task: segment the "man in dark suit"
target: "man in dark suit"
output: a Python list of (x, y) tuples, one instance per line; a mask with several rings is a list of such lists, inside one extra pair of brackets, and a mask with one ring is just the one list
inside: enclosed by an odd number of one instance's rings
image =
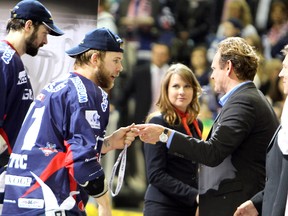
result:
[[(283, 216), (288, 214), (287, 204), (288, 180), (288, 102), (287, 97), (284, 106), (281, 117), (281, 125), (276, 132), (269, 145), (267, 150), (266, 173), (267, 179), (265, 184), (265, 188), (253, 197), (248, 201), (239, 206), (234, 216), (247, 216), (258, 215), (262, 212), (261, 216)], [(283, 79), (283, 87), (284, 94), (288, 95), (288, 45), (286, 45), (283, 51), (285, 58), (283, 61), (283, 67), (279, 75), (280, 78)], [(286, 213), (284, 212), (286, 207)]]
[[(116, 98), (116, 108), (120, 111), (121, 117), (130, 116), (128, 122), (139, 123), (143, 123), (147, 115), (152, 108), (153, 110), (153, 105), (158, 98), (160, 90), (160, 83), (161, 79), (167, 70), (169, 66), (170, 54), (169, 48), (166, 44), (158, 43), (153, 43), (151, 50), (151, 60), (149, 63), (145, 64), (135, 67), (133, 73), (131, 77), (124, 88), (123, 92), (117, 100)], [(130, 99), (133, 99), (135, 103), (135, 109), (128, 116), (126, 105)], [(122, 123), (120, 119), (120, 125), (126, 125), (127, 122), (123, 122)]]
[(201, 216), (231, 216), (240, 204), (251, 197), (264, 188), (265, 180), (265, 161), (266, 149), (279, 123), (272, 107), (261, 92), (257, 89), (253, 82), (258, 66), (259, 59), (252, 47), (243, 39), (238, 37), (229, 37), (219, 43), (218, 49), (211, 66), (212, 70), (211, 78), (214, 82), (214, 88), (216, 92), (225, 94), (220, 100), (222, 107), (221, 112), (216, 118), (206, 141), (191, 138), (173, 130), (164, 130), (165, 128), (159, 125), (138, 125), (141, 130), (140, 138), (147, 143), (154, 143), (160, 139), (166, 142), (170, 153), (186, 159), (193, 160), (201, 163), (199, 175), (199, 210)]

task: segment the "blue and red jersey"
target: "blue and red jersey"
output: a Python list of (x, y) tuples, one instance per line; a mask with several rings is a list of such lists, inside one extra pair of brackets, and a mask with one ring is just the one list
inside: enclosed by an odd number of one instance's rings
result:
[[(33, 93), (32, 88), (29, 77), (25, 70), (23, 63), (19, 55), (13, 47), (6, 41), (0, 41), (0, 88), (1, 86), (0, 95), (0, 134), (6, 141), (8, 145), (8, 149), (10, 152), (13, 147), (20, 129), (23, 121), (31, 103), (33, 102)], [(2, 154), (0, 156), (0, 167), (6, 164), (8, 159), (9, 154), (7, 150)]]
[(102, 145), (105, 135), (105, 131), (109, 118), (109, 105), (107, 93), (88, 79), (75, 73), (70, 73), (69, 78), (64, 80), (51, 83), (47, 85), (35, 99), (30, 108), (24, 121), (9, 161), (7, 171), (5, 182), (5, 195), (4, 200), (3, 215), (37, 215), (60, 209), (68, 211), (77, 215), (85, 215), (84, 206), (87, 202), (88, 196), (79, 185), (104, 175), (103, 169), (99, 163)]

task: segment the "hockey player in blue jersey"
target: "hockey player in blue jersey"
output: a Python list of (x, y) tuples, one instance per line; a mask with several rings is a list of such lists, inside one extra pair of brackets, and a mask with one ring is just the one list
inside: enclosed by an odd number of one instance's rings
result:
[(4, 170), (15, 142), (25, 116), (34, 98), (33, 92), (29, 77), (25, 70), (21, 57), (25, 53), (34, 57), (38, 52), (39, 48), (48, 43), (47, 35), (59, 36), (63, 34), (63, 33), (54, 23), (50, 13), (46, 7), (37, 1), (26, 0), (18, 3), (11, 11), (11, 15), (6, 27), (7, 34), (4, 40), (0, 40), (0, 84), (1, 88), (0, 93), (0, 216), (1, 214), (3, 199)]
[(48, 43), (47, 35), (50, 34), (56, 36), (62, 35), (63, 33), (54, 23), (50, 13), (44, 5), (37, 1), (26, 0), (18, 3), (11, 11), (11, 16), (6, 26), (7, 34), (4, 40), (0, 40), (0, 84), (1, 88), (0, 95), (1, 100), (0, 105), (0, 168), (7, 164), (9, 156), (13, 147), (22, 123), (30, 105), (34, 99), (33, 92), (29, 77), (25, 70), (21, 57), (25, 53), (34, 57), (38, 52), (39, 48)]
[(68, 55), (75, 58), (74, 71), (70, 73), (68, 78), (48, 84), (35, 99), (30, 108), (24, 121), (8, 164), (5, 182), (5, 193), (3, 211), (3, 216), (12, 215), (85, 215), (85, 206), (89, 195), (95, 197), (98, 203), (101, 216), (111, 216), (107, 184), (104, 172), (100, 163), (101, 155), (113, 149), (123, 148), (125, 143), (130, 145), (137, 133), (131, 126), (120, 128), (110, 135), (105, 137), (105, 132), (109, 116), (109, 105), (108, 96), (106, 92), (112, 88), (115, 80), (122, 70), (123, 50), (121, 46), (123, 40), (106, 28), (100, 28), (87, 33), (79, 45), (67, 51)]

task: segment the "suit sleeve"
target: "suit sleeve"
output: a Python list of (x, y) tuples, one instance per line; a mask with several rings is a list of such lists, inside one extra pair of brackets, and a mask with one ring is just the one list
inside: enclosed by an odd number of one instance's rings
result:
[[(144, 143), (144, 147), (145, 159), (147, 171), (148, 182), (168, 196), (173, 197), (178, 200), (186, 204), (190, 205), (195, 202), (195, 198), (198, 193), (197, 189), (194, 188), (173, 177), (166, 172), (167, 161), (167, 157), (168, 151), (166, 147), (163, 143), (159, 142), (154, 145)], [(150, 122), (151, 123), (161, 124), (162, 122), (161, 118), (153, 117)]]
[(251, 200), (253, 203), (259, 214), (260, 213), (262, 212), (262, 205), (264, 193), (264, 190), (263, 190), (259, 192), (251, 198)]

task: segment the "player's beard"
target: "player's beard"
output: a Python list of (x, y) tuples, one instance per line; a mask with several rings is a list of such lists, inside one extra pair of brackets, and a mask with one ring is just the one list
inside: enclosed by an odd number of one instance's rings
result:
[(29, 38), (26, 39), (26, 52), (28, 55), (35, 56), (37, 55), (39, 48), (39, 46), (35, 46), (33, 42), (36, 40), (37, 36), (37, 32), (34, 30), (32, 34)]
[(110, 73), (105, 67), (103, 62), (101, 61), (98, 72), (96, 74), (96, 78), (98, 85), (102, 88), (106, 90), (110, 90), (114, 85), (114, 81), (113, 83), (110, 78)]

